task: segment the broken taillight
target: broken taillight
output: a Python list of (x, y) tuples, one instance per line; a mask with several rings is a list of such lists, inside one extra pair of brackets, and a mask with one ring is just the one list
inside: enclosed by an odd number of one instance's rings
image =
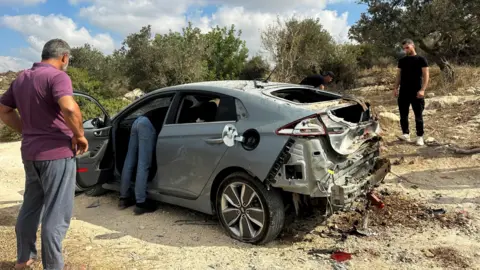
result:
[(303, 137), (304, 136), (317, 136), (326, 134), (325, 129), (322, 123), (318, 119), (316, 114), (297, 120), (282, 127), (275, 131), (277, 135), (299, 136)]

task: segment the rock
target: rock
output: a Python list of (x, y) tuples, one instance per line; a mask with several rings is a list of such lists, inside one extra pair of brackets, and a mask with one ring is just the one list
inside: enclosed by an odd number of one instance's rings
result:
[(432, 258), (436, 256), (431, 252), (430, 251), (425, 249), (426, 250), (423, 250), (424, 255), (428, 258)]
[(88, 251), (92, 249), (94, 247), (88, 246), (86, 246), (85, 249), (86, 250)]
[(480, 154), (475, 154), (470, 157), (474, 160), (480, 160)]
[(141, 230), (145, 229), (145, 226), (141, 226), (139, 227)]
[(473, 87), (470, 88), (465, 91), (465, 93), (474, 95), (476, 93), (476, 89)]
[(433, 143), (437, 141), (432, 137), (428, 137), (425, 141), (425, 143)]
[(398, 122), (400, 121), (400, 117), (397, 115), (393, 113), (389, 112), (383, 112), (379, 114), (380, 118), (388, 119), (389, 120), (394, 122)]
[(427, 103), (426, 108), (429, 109), (438, 109), (447, 107), (453, 105), (461, 105), (467, 102), (471, 102), (474, 101), (476, 102), (480, 100), (480, 96), (473, 95), (467, 96), (453, 96), (450, 92), (449, 96), (444, 96), (431, 98), (427, 100)]
[(124, 95), (124, 98), (129, 99), (127, 100), (132, 101), (144, 95), (145, 94), (142, 90), (137, 88), (132, 91), (129, 92)]
[(374, 110), (380, 113), (382, 112), (386, 112), (386, 108), (385, 107), (380, 105), (381, 106), (376, 106), (375, 105)]
[(423, 113), (424, 116), (428, 116), (433, 115), (437, 113), (437, 110), (425, 110)]
[(429, 92), (427, 92), (426, 95), (427, 98), (431, 98), (435, 97), (435, 93)]

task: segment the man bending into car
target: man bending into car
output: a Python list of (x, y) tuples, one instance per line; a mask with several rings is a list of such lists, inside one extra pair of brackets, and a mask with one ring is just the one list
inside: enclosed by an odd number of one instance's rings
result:
[(11, 85), (7, 91), (0, 99), (0, 119), (8, 126), (22, 134), (22, 140), (21, 149), (26, 178), (24, 198), (15, 228), (17, 239), (17, 263), (14, 269), (23, 269), (32, 265), (37, 256), (36, 241), (36, 234), (40, 222), (41, 224), (41, 250), (43, 269), (50, 270), (60, 270), (64, 268), (64, 262), (62, 256), (62, 242), (70, 225), (73, 209), (75, 187), (76, 165), (74, 154), (84, 154), (88, 149), (88, 143), (84, 135), (82, 116), (79, 108), (73, 97), (72, 81), (65, 71), (69, 63), (70, 47), (65, 41), (58, 39), (52, 39), (45, 44), (42, 53), (42, 62), (34, 63), (31, 69), (23, 71)]
[[(156, 130), (147, 116), (139, 116), (134, 122), (131, 129), (130, 139), (126, 158), (124, 164), (121, 177), (121, 185), (119, 207), (121, 209), (125, 209), (131, 206), (136, 205), (133, 212), (137, 215), (155, 211), (155, 204), (147, 202), (146, 198), (147, 196), (147, 184), (156, 142)], [(131, 180), (134, 172), (136, 166), (136, 175), (134, 189), (134, 196), (132, 196), (131, 188), (132, 184)]]
[(335, 74), (331, 71), (327, 71), (329, 72), (326, 72), (324, 76), (323, 76), (319, 74), (310, 75), (304, 78), (300, 83), (302, 85), (308, 85), (312, 86), (321, 90), (324, 90), (326, 85), (332, 81), (333, 81)]

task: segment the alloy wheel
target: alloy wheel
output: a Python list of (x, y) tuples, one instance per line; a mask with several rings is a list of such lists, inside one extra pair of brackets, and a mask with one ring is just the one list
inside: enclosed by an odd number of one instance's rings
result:
[(221, 195), (221, 215), (228, 228), (236, 237), (247, 240), (257, 237), (263, 230), (265, 221), (265, 209), (257, 193), (252, 187), (245, 183), (238, 182), (234, 182), (225, 187)]

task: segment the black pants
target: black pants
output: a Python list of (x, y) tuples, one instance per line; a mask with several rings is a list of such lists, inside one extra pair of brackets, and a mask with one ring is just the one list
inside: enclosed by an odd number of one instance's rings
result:
[(411, 105), (414, 112), (415, 118), (417, 136), (423, 136), (424, 134), (423, 111), (425, 106), (425, 102), (424, 98), (418, 98), (415, 96), (408, 96), (404, 95), (404, 96), (400, 95), (398, 99), (398, 103), (400, 115), (400, 122), (403, 134), (409, 134), (409, 120), (408, 120), (410, 105)]

